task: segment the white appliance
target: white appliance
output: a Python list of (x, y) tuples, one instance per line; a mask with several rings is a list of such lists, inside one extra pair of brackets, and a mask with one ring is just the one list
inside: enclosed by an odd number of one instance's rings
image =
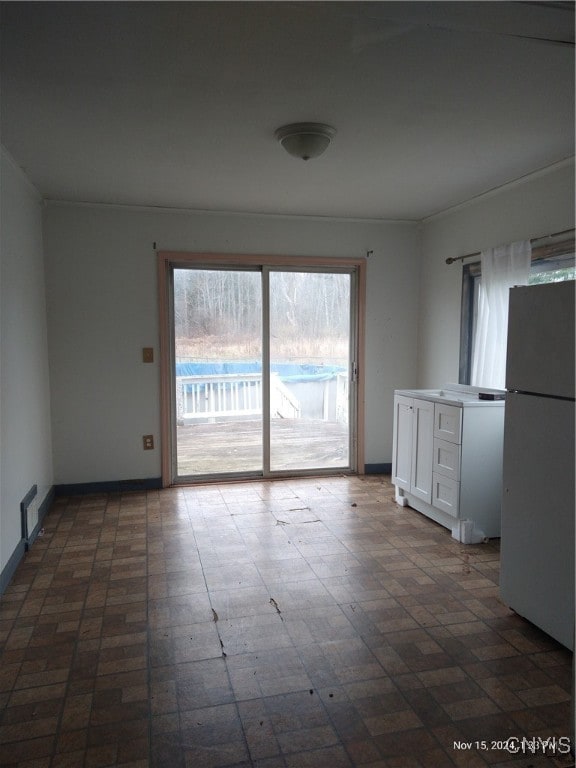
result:
[(575, 507), (575, 452), (574, 448), (575, 342), (574, 281), (512, 288), (510, 294), (506, 381), (507, 390), (504, 437), (500, 588), (502, 598), (511, 608), (567, 647), (573, 650), (575, 599), (574, 585)]

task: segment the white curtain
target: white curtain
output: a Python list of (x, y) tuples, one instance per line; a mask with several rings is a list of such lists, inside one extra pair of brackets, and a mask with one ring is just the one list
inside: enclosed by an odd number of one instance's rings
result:
[(506, 347), (507, 339), (509, 288), (516, 285), (527, 285), (529, 277), (531, 258), (531, 245), (529, 239), (490, 249), (481, 253), (481, 279), (478, 300), (478, 312), (475, 325), (472, 358), (471, 385), (505, 389)]

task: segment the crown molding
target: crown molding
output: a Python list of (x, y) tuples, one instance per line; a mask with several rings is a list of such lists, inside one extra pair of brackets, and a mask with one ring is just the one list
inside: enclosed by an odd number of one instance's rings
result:
[(487, 199), (544, 176), (570, 166), (574, 166), (575, 156), (570, 156), (560, 161), (529, 173), (514, 180), (495, 187), (479, 194), (467, 200), (450, 207), (437, 212), (421, 220), (421, 224), (425, 225), (436, 220), (452, 214), (464, 209), (481, 201)]
[(5, 147), (0, 143), (0, 154), (5, 161), (15, 170), (24, 182), (29, 190), (40, 204), (43, 200), (42, 194), (30, 179), (22, 167)]

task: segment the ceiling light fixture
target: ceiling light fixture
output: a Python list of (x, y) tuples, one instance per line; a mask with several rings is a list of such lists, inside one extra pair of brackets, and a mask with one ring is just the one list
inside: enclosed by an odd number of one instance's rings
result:
[(278, 128), (275, 133), (275, 137), (290, 155), (306, 160), (320, 156), (327, 148), (336, 133), (335, 129), (328, 125), (317, 123), (295, 123)]

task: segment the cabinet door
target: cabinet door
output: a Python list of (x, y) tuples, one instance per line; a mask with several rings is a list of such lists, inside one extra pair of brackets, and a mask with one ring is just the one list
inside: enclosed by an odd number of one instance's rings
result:
[(412, 398), (396, 395), (394, 399), (394, 423), (392, 481), (397, 487), (410, 491), (412, 456), (412, 438), (413, 402)]
[(413, 403), (411, 484), (410, 491), (416, 497), (430, 503), (432, 499), (433, 436), (434, 428), (434, 402), (414, 399)]

